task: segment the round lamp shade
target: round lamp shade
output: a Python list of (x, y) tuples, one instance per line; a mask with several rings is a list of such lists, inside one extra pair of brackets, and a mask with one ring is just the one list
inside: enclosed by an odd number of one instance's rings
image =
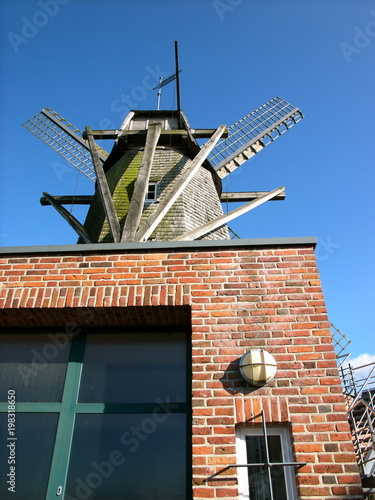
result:
[(260, 349), (254, 349), (245, 353), (240, 360), (239, 364), (240, 372), (244, 379), (252, 385), (257, 386), (261, 386), (271, 381), (275, 376), (277, 369), (276, 362), (273, 356), (267, 351)]

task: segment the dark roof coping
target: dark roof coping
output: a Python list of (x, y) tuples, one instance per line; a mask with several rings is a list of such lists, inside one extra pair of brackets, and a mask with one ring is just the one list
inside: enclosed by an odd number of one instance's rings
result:
[(67, 253), (76, 252), (80, 253), (95, 252), (144, 251), (163, 250), (194, 249), (213, 248), (258, 247), (304, 246), (307, 245), (316, 246), (317, 242), (316, 237), (284, 237), (282, 238), (261, 238), (245, 239), (223, 240), (205, 240), (183, 241), (163, 241), (120, 243), (104, 243), (82, 244), (56, 245), (30, 246), (0, 247), (0, 255), (13, 254), (33, 254), (40, 253), (44, 254), (55, 253)]

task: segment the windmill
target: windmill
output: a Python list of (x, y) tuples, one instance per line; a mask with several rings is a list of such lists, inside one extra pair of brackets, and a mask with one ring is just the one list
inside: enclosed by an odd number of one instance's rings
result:
[[(52, 109), (45, 109), (25, 123), (25, 127), (96, 184), (94, 195), (82, 196), (52, 196), (44, 191), (41, 201), (42, 205), (52, 205), (67, 221), (79, 235), (78, 243), (116, 242), (173, 241), (205, 239), (230, 239), (230, 234), (226, 223), (269, 200), (285, 199), (284, 187), (267, 192), (222, 193), (221, 180), (262, 150), (303, 118), (301, 111), (279, 97), (275, 97), (239, 120), (227, 129), (224, 124), (215, 129), (192, 129), (185, 115), (180, 109), (178, 88), (178, 110), (134, 110), (128, 114), (118, 130), (93, 130), (88, 126), (83, 133)], [(62, 206), (73, 203), (89, 205), (86, 219), (83, 225)], [(223, 213), (222, 202), (245, 202), (242, 206), (228, 213)], [(114, 143), (110, 153), (105, 152), (94, 140), (111, 139)], [(198, 139), (208, 139), (204, 146), (199, 146)], [(177, 85), (179, 71), (176, 63), (176, 75)]]

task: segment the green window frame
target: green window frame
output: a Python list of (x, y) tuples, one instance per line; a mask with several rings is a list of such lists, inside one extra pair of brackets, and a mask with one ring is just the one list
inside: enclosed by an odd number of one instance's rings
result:
[[(17, 389), (15, 393), (15, 411), (9, 411), (9, 398), (6, 402), (4, 395), (15, 390), (11, 387), (1, 387), (0, 417), (9, 422), (10, 413), (15, 413), (15, 435), (13, 442), (7, 432), (11, 429), (5, 427), (0, 444), (4, 448), (9, 443), (14, 442), (17, 466), (23, 458), (16, 454), (21, 449), (18, 444), (22, 439), (21, 430), (18, 424), (28, 418), (39, 421), (52, 415), (57, 416), (56, 429), (44, 500), (98, 498), (105, 500), (105, 497), (99, 496), (99, 482), (121, 481), (120, 469), (126, 459), (130, 469), (136, 460), (135, 443), (138, 438), (138, 447), (145, 448), (143, 455), (146, 469), (143, 479), (147, 485), (147, 477), (152, 477), (152, 467), (157, 466), (157, 452), (165, 448), (156, 441), (155, 458), (146, 458), (153, 455), (152, 440), (165, 439), (169, 455), (172, 450), (180, 460), (174, 456), (171, 461), (169, 470), (163, 472), (167, 488), (179, 488), (178, 497), (172, 492), (170, 498), (187, 500), (191, 498), (191, 487), (189, 483), (191, 472), (191, 345), (188, 329), (179, 327), (150, 327), (146, 328), (120, 327), (96, 327), (80, 331), (79, 335), (62, 334), (70, 344), (69, 356), (67, 361), (62, 393), (61, 401), (33, 401), (27, 402), (17, 401)], [(142, 396), (135, 401), (92, 401), (80, 403), (80, 391), (83, 385), (83, 375), (86, 365), (87, 341), (98, 335), (103, 339), (115, 337), (124, 340), (126, 336), (133, 335), (136, 347), (139, 338), (144, 340), (143, 348), (151, 337), (157, 340), (169, 336), (175, 340), (177, 335), (184, 341), (184, 394), (177, 402), (168, 397), (151, 401), (152, 391), (148, 397), (148, 401), (142, 403)], [(75, 429), (81, 421), (80, 432), (87, 432), (86, 439), (90, 448), (90, 436), (96, 436), (95, 432), (90, 430), (93, 422), (97, 421), (103, 428), (111, 429), (111, 422), (116, 422), (117, 427), (124, 420), (135, 423), (138, 418), (141, 425), (133, 424), (131, 430), (140, 428), (133, 434), (127, 430), (119, 437), (118, 446), (110, 447), (105, 460), (97, 460), (89, 475), (82, 477), (76, 489), (68, 491), (70, 465), (74, 451)], [(10, 329), (4, 332), (13, 336), (28, 333), (32, 345), (33, 333), (46, 335), (46, 345), (55, 334), (51, 329), (47, 330), (39, 329)], [(5, 499), (15, 497), (13, 492), (8, 490), (3, 477), (1, 481)], [(123, 491), (123, 485), (114, 498), (129, 500), (134, 498)], [(30, 494), (21, 492), (16, 496), (18, 500), (32, 500)], [(165, 499), (164, 493), (155, 491), (155, 498)], [(80, 448), (76, 447), (76, 465), (80, 460)], [(173, 434), (169, 437), (170, 429), (176, 429), (177, 440), (170, 442), (175, 439)], [(91, 371), (94, 377), (100, 366), (95, 364)], [(11, 370), (10, 364), (4, 363), (4, 370)], [(184, 471), (178, 470), (178, 464), (183, 465)], [(142, 355), (142, 345), (139, 344), (140, 359)], [(152, 499), (146, 494), (138, 498)], [(2, 476), (10, 470), (8, 464)], [(142, 478), (142, 470), (135, 472)], [(129, 378), (129, 386), (135, 382)], [(18, 486), (16, 473), (16, 495)], [(1, 355), (0, 357), (0, 377), (1, 373)], [(52, 372), (49, 377), (54, 381)], [(149, 383), (146, 376), (145, 386)], [(24, 369), (30, 371), (30, 365)], [(96, 351), (101, 352), (101, 345)], [(121, 386), (123, 392), (126, 384)], [(159, 433), (161, 437), (153, 437)], [(134, 366), (138, 366), (135, 359)], [(79, 432), (76, 439), (80, 439)]]

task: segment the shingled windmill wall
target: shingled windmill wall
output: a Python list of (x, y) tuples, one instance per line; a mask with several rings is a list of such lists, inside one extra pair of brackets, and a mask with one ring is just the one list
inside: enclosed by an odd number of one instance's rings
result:
[[(308, 462), (296, 472), (299, 498), (303, 500), (342, 499), (359, 499), (363, 497), (340, 384), (321, 284), (314, 254), (314, 241), (310, 239), (276, 239), (177, 243), (147, 243), (140, 251), (137, 245), (125, 244), (80, 245), (61, 247), (2, 249), (0, 261), (0, 290), (1, 326), (9, 330), (17, 326), (58, 326), (68, 334), (83, 325), (107, 325), (178, 324), (191, 326), (192, 353), (192, 495), (194, 499), (218, 498), (235, 499), (237, 495), (237, 469), (222, 470), (228, 465), (236, 463), (235, 429), (238, 425), (259, 420), (259, 412), (263, 408), (267, 423), (285, 424), (290, 427), (294, 460)], [(265, 387), (254, 390), (239, 376), (238, 359), (250, 348), (265, 348), (275, 357), (278, 367), (276, 378)]]
[[(223, 211), (217, 191), (210, 171), (205, 168), (201, 167), (173, 205), (151, 236), (150, 240), (161, 241), (169, 241), (222, 215)], [(185, 171), (191, 162), (188, 156), (178, 149), (160, 146), (156, 148), (149, 181), (158, 183), (157, 191), (158, 195), (156, 202), (145, 206), (141, 220), (141, 224), (153, 213), (179, 180), (177, 176)], [(144, 148), (131, 148), (111, 168), (107, 174), (107, 179), (121, 227), (123, 227), (136, 180), (142, 160)], [(98, 189), (91, 204), (85, 223), (85, 228), (91, 240), (101, 242), (111, 242), (109, 226), (104, 213)], [(228, 227), (225, 225), (203, 236), (201, 239), (229, 239)]]

